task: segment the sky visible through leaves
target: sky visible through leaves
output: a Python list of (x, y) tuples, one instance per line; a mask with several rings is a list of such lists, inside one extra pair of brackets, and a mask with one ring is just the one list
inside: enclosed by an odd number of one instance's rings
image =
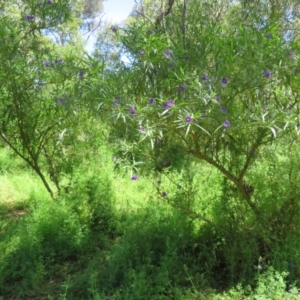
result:
[[(103, 20), (106, 22), (115, 23), (120, 23), (124, 21), (128, 17), (132, 10), (135, 4), (135, 0), (108, 0), (103, 2), (104, 10), (100, 17), (104, 14)], [(86, 44), (86, 49), (88, 52), (92, 52), (96, 38), (95, 36), (91, 36), (88, 41), (87, 46)]]

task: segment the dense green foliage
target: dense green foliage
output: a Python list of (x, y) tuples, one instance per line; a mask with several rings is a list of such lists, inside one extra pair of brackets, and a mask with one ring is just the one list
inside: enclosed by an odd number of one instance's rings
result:
[(131, 15), (126, 26), (101, 30), (94, 55), (85, 54), (78, 29), (90, 29), (92, 20), (101, 9), (101, 3), (96, 1), (30, 1), (0, 3), (0, 142), (0, 299), (35, 296), (44, 299), (298, 299), (300, 284), (300, 259), (299, 116), (299, 4), (293, 0), (245, 1), (146, 1), (136, 7), (139, 11)]

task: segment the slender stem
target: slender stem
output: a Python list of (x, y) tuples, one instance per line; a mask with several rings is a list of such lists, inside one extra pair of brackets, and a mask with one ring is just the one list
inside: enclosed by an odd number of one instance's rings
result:
[(54, 200), (56, 199), (54, 194), (52, 190), (45, 177), (41, 171), (39, 166), (38, 166), (37, 162), (33, 162), (28, 158), (23, 155), (17, 148), (13, 146), (11, 142), (0, 132), (0, 136), (3, 141), (20, 157), (33, 169), (40, 178), (42, 181), (45, 187), (49, 193), (52, 199)]
[(251, 200), (249, 193), (247, 191), (245, 186), (241, 180), (233, 175), (226, 169), (221, 165), (217, 163), (217, 162), (201, 153), (199, 149), (196, 150), (191, 152), (194, 156), (206, 161), (207, 162), (215, 167), (231, 181), (234, 183), (249, 206), (252, 210), (255, 215), (258, 216), (260, 215), (260, 212)]

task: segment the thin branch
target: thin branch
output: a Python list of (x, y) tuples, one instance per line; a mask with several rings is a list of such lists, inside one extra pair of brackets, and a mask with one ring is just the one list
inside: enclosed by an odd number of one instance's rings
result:
[(101, 26), (102, 20), (102, 19), (105, 15), (105, 12), (100, 18), (98, 25), (91, 31), (88, 31), (85, 33), (82, 34), (84, 35), (90, 32), (90, 33), (87, 38), (86, 41), (88, 41), (90, 37), (93, 33), (95, 31)]
[(154, 24), (153, 20), (149, 17), (147, 16), (143, 13), (137, 10), (135, 10), (136, 13), (149, 20), (151, 23), (151, 24), (155, 25)]
[(161, 16), (158, 16), (155, 23), (156, 25), (160, 25), (161, 21), (168, 15), (172, 12), (172, 8), (175, 0), (169, 0), (168, 3), (168, 8), (159, 15)]

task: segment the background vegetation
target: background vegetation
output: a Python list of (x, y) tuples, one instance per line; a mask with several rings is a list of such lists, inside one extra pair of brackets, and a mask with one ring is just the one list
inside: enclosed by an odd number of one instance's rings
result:
[[(102, 3), (95, 1), (10, 1), (0, 4), (0, 33), (2, 44), (0, 54), (0, 299), (299, 299), (300, 278), (299, 153), (299, 4), (295, 1), (148, 1), (140, 2), (124, 26), (103, 26), (97, 31), (97, 14), (101, 12)], [(85, 32), (98, 34), (95, 52), (89, 55), (84, 50), (82, 36)]]

